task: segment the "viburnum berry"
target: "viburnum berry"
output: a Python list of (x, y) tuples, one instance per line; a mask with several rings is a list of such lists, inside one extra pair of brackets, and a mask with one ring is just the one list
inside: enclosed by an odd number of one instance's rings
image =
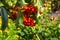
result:
[(17, 16), (18, 11), (17, 13), (17, 11), (13, 11), (12, 18), (12, 20), (16, 20)]
[(16, 16), (17, 16), (18, 11), (17, 13), (17, 11), (13, 11), (13, 15)]
[(29, 17), (27, 13), (26, 14), (25, 12), (24, 17)]
[(10, 6), (10, 9), (14, 10), (14, 6)]
[(25, 5), (24, 8), (24, 10), (30, 13), (30, 14), (38, 12), (37, 11), (37, 6), (35, 6), (31, 4), (27, 5)]
[(28, 25), (26, 26), (30, 26), (32, 24), (29, 22), (27, 22)]
[(37, 23), (32, 23), (32, 21), (30, 26), (35, 26), (36, 24)]
[(28, 17), (28, 12), (24, 11), (23, 13), (24, 17)]
[(27, 24), (24, 20), (23, 24), (27, 26)]
[(40, 10), (40, 15), (43, 14), (42, 10), (41, 12)]
[(31, 5), (29, 7), (29, 12), (32, 13), (36, 13), (37, 11), (37, 6)]
[(38, 7), (36, 6), (34, 6), (35, 13), (36, 12), (38, 11)]
[(28, 22), (28, 18), (24, 17), (24, 21), (27, 22)]
[(34, 19), (29, 17), (28, 20), (28, 22), (32, 22)]
[(16, 7), (15, 11), (16, 10), (17, 11), (21, 10), (21, 7)]
[(24, 7), (24, 11), (25, 9), (27, 11), (29, 8), (26, 4)]
[(35, 26), (36, 24), (34, 21), (34, 19), (29, 17), (29, 18), (24, 17), (24, 21), (23, 24), (27, 26)]
[(29, 7), (33, 7), (33, 4), (30, 4)]
[(35, 9), (33, 7), (31, 10), (31, 13), (34, 13), (35, 11)]

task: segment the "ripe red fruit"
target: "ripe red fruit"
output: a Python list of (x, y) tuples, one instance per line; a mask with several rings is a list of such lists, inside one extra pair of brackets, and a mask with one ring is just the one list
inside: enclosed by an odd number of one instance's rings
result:
[(37, 11), (37, 6), (35, 6), (31, 4), (27, 5), (24, 6), (24, 10), (28, 12), (30, 14), (36, 13)]
[(30, 22), (27, 22), (27, 26), (30, 26)]
[(16, 20), (17, 16), (18, 11), (17, 13), (17, 11), (13, 11), (12, 18), (13, 21)]
[(10, 6), (10, 10), (11, 8), (13, 11), (14, 7), (15, 6)]
[(24, 17), (28, 17), (28, 12), (24, 11), (23, 13)]
[(36, 12), (37, 12), (38, 9), (37, 6), (34, 6), (35, 13)]
[(25, 9), (27, 11), (29, 8), (26, 4), (24, 7), (24, 11)]
[(40, 14), (42, 14), (44, 13), (40, 11)]
[(33, 20), (34, 19), (29, 17), (28, 20), (28, 22), (32, 22)]
[(35, 12), (35, 9), (33, 8), (31, 9), (32, 13)]
[(28, 24), (24, 21), (23, 24), (26, 25)]
[(33, 7), (32, 3), (31, 5), (30, 3), (29, 7)]
[(35, 23), (31, 23), (31, 26), (35, 26), (37, 24)]
[(22, 9), (20, 7), (15, 7), (17, 8), (14, 10), (18, 11)]
[(28, 16), (27, 12), (25, 15), (24, 13), (24, 17), (28, 17)]
[(24, 21), (27, 22), (28, 22), (28, 18), (24, 17)]
[(17, 16), (18, 11), (17, 13), (17, 11), (13, 11), (13, 15), (16, 16)]
[(36, 24), (34, 21), (34, 19), (29, 17), (29, 18), (24, 17), (24, 21), (23, 24), (27, 26), (35, 26)]

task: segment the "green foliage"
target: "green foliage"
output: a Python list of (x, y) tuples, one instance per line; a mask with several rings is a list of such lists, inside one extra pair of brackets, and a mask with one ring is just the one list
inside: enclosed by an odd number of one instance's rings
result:
[[(0, 40), (60, 40), (60, 19), (59, 18), (60, 18), (60, 16), (55, 17), (57, 18), (57, 20), (53, 21), (50, 20), (50, 16), (48, 16), (47, 12), (45, 10), (43, 11), (43, 15), (38, 16), (39, 15), (39, 11), (41, 11), (41, 9), (40, 6), (42, 6), (43, 5), (42, 0), (37, 0), (34, 5), (38, 7), (38, 12), (37, 12), (37, 15), (34, 15), (39, 17), (35, 17), (36, 23), (37, 23), (36, 26), (25, 26), (25, 25), (23, 25), (23, 13), (21, 12), (24, 11), (23, 9), (22, 11), (18, 11), (18, 16), (17, 16), (17, 19), (14, 21), (8, 18), (7, 11), (8, 11), (8, 14), (12, 14), (12, 13), (10, 13), (9, 6), (12, 6), (13, 5), (14, 7), (20, 6), (23, 7), (26, 1), (26, 3), (29, 3), (30, 4), (30, 3), (33, 3), (33, 1), (32, 0), (15, 0), (14, 2), (13, 0), (7, 0), (7, 1), (4, 0), (4, 1), (1, 1), (2, 4), (3, 4), (4, 7), (2, 7), (0, 8), (1, 10), (0, 11), (2, 13), (2, 27), (1, 28), (2, 28), (2, 30), (0, 30)], [(4, 3), (4, 1), (6, 2)], [(6, 9), (6, 7), (8, 8)], [(10, 4), (10, 3), (12, 3)], [(8, 11), (9, 10), (9, 11)], [(9, 15), (10, 16), (10, 15)], [(1, 19), (1, 18), (0, 18)], [(7, 26), (8, 25), (8, 26)]]
[(25, 0), (25, 2), (30, 4), (34, 2), (34, 0), (27, 0), (29, 1)]
[(8, 25), (7, 26), (8, 22), (8, 18), (7, 11), (6, 12), (5, 8), (1, 7), (1, 11), (0, 12), (1, 12), (2, 20), (2, 30), (6, 30), (5, 29)]

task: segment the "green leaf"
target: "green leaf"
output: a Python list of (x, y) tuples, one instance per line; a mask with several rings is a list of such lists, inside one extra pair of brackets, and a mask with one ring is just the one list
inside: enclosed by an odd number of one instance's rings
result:
[(18, 11), (18, 13), (17, 18), (15, 24), (16, 22), (16, 27), (19, 27), (19, 25), (22, 25), (23, 21), (23, 16), (21, 12), (22, 11)]
[(34, 2), (34, 0), (27, 0), (29, 1), (25, 0), (25, 2), (30, 4)]
[(2, 20), (2, 28), (0, 29), (4, 30), (5, 30), (5, 29), (8, 25), (8, 17), (6, 9), (2, 7), (0, 7), (1, 8), (1, 12)]
[(25, 3), (25, 1), (23, 0), (17, 0), (17, 2), (15, 6), (21, 6), (22, 7)]
[(58, 38), (51, 38), (51, 40), (58, 40)]

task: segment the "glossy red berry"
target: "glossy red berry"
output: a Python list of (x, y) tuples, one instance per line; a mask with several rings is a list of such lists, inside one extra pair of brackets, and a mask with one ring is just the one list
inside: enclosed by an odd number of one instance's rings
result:
[(24, 17), (24, 22), (23, 22), (25, 26), (35, 26), (36, 25), (34, 21), (34, 19), (29, 17), (29, 18)]
[(24, 17), (24, 21), (27, 22), (28, 22), (28, 18)]
[(24, 6), (24, 10), (26, 10), (26, 11), (30, 8), (27, 6), (28, 5)]
[(24, 17), (28, 17), (28, 12), (24, 11), (23, 13)]
[(16, 7), (15, 11), (16, 10), (17, 11), (21, 10), (21, 7)]
[(36, 13), (37, 11), (37, 6), (34, 6), (30, 8), (32, 10), (29, 10), (33, 13)]
[(13, 11), (13, 15), (16, 16), (17, 16), (18, 11), (17, 13), (17, 11)]
[(37, 6), (35, 6), (31, 4), (27, 5), (24, 6), (24, 10), (28, 12), (30, 14), (36, 13), (37, 11)]
[(30, 22), (27, 22), (27, 26), (30, 26)]
[(34, 6), (34, 10), (36, 11), (33, 12), (37, 12), (38, 9), (37, 6)]
[(40, 15), (44, 13), (40, 11)]
[(31, 12), (34, 13), (35, 11), (34, 7), (33, 9), (32, 7)]
[(30, 3), (29, 7), (33, 7), (32, 3), (31, 5)]
[(13, 11), (14, 7), (15, 6), (10, 6), (10, 10), (11, 8)]
[(25, 15), (24, 13), (24, 17), (28, 17), (28, 16), (27, 12)]
[(31, 23), (31, 26), (35, 26), (37, 24), (35, 23)]
[(18, 11), (17, 13), (17, 11), (13, 11), (12, 18), (13, 21), (16, 20), (17, 16)]

